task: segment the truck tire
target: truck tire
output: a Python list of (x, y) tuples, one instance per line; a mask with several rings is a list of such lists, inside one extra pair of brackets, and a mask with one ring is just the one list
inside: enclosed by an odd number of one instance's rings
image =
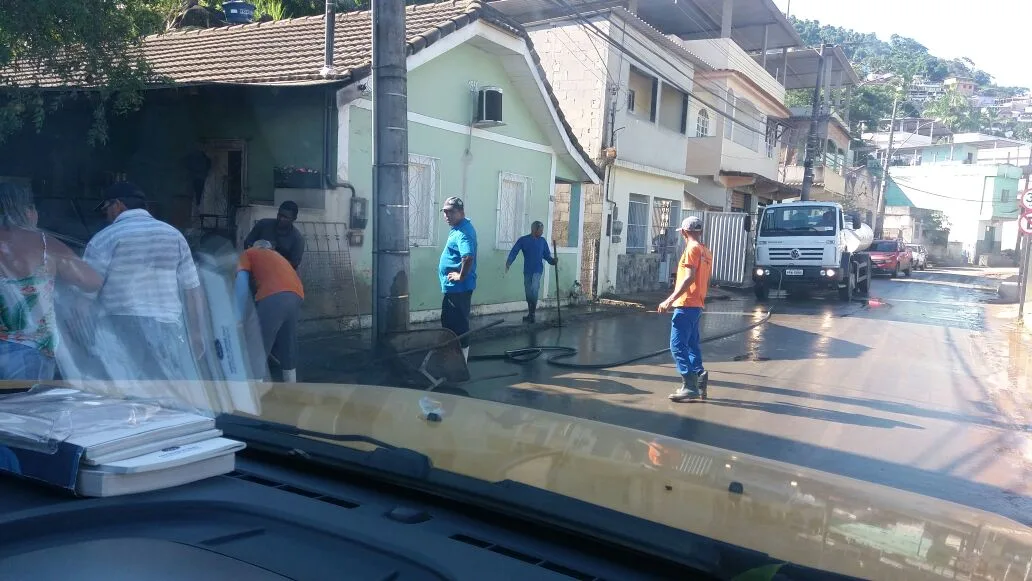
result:
[(762, 301), (766, 301), (769, 297), (769, 288), (763, 285), (755, 285), (754, 290), (755, 295), (757, 300)]
[(857, 292), (862, 296), (869, 296), (870, 288), (871, 277), (869, 274), (864, 280), (857, 285)]
[(845, 302), (852, 302), (855, 283), (855, 273), (851, 270), (847, 276), (846, 287), (838, 289), (839, 299)]

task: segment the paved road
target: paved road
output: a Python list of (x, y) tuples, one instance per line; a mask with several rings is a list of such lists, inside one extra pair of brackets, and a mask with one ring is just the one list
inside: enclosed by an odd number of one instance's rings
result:
[[(1014, 308), (991, 304), (996, 294), (970, 272), (926, 272), (907, 279), (874, 281), (871, 302), (846, 304), (831, 300), (770, 300), (771, 321), (744, 333), (703, 346), (711, 376), (709, 402), (673, 404), (666, 397), (680, 381), (666, 354), (632, 365), (598, 371), (558, 369), (540, 360), (520, 367), (496, 361), (476, 361), (470, 367), (475, 380), (462, 387), (472, 396), (504, 401), (637, 428), (939, 497), (1032, 523), (1032, 453), (1030, 420), (1023, 415), (1028, 403), (1029, 345), (1005, 329)], [(576, 346), (581, 362), (612, 361), (665, 347), (669, 331), (667, 316), (639, 314), (597, 321), (585, 326), (536, 332), (473, 345), (474, 356), (529, 344)], [(711, 336), (752, 321), (767, 307), (742, 299), (712, 305), (704, 317), (703, 336)]]

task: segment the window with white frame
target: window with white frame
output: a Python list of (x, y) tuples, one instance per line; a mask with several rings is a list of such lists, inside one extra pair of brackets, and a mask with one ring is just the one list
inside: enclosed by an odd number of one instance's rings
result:
[(648, 241), (649, 197), (641, 195), (631, 194), (629, 198), (628, 208), (626, 254), (643, 254), (647, 251)]
[(424, 155), (410, 154), (408, 179), (409, 191), (408, 209), (409, 231), (409, 246), (425, 247), (433, 245), (434, 237), (438, 183), (438, 168), (439, 160)]
[(499, 177), (497, 216), (496, 245), (498, 249), (508, 250), (527, 229), (527, 204), (529, 199), (531, 187), (531, 178), (508, 172), (502, 172)]
[(697, 119), (696, 137), (705, 137), (709, 136), (709, 130), (710, 120), (708, 110), (704, 109), (700, 109)]

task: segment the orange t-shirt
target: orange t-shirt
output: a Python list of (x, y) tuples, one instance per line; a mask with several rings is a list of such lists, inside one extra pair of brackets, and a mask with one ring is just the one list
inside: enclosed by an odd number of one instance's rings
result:
[(241, 254), (237, 271), (248, 271), (255, 282), (256, 288), (256, 302), (276, 293), (288, 291), (297, 294), (303, 299), (304, 293), (301, 281), (295, 270), (287, 260), (275, 250), (259, 248), (250, 248)]
[(675, 285), (679, 286), (688, 278), (689, 270), (695, 271), (695, 278), (684, 293), (676, 299), (672, 305), (674, 307), (703, 307), (708, 290), (712, 268), (712, 252), (702, 244), (694, 240), (688, 240), (678, 265)]

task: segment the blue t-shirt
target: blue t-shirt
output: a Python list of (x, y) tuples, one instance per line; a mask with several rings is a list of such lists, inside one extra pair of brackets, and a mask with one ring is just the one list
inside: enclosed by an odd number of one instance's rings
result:
[[(451, 229), (440, 259), (439, 268), (439, 276), (443, 293), (454, 293), (470, 291), (476, 289), (477, 247), (477, 239), (476, 232), (469, 219), (464, 219)], [(461, 268), (461, 259), (466, 256), (473, 256), (473, 261), (468, 274), (465, 280), (454, 282), (446, 280), (449, 272), (459, 272)]]
[(523, 251), (524, 263), (524, 274), (535, 274), (543, 272), (543, 261), (553, 262), (549, 246), (544, 237), (538, 237), (528, 234), (519, 238), (514, 245), (508, 256), (507, 264), (511, 265), (515, 260), (519, 252)]

